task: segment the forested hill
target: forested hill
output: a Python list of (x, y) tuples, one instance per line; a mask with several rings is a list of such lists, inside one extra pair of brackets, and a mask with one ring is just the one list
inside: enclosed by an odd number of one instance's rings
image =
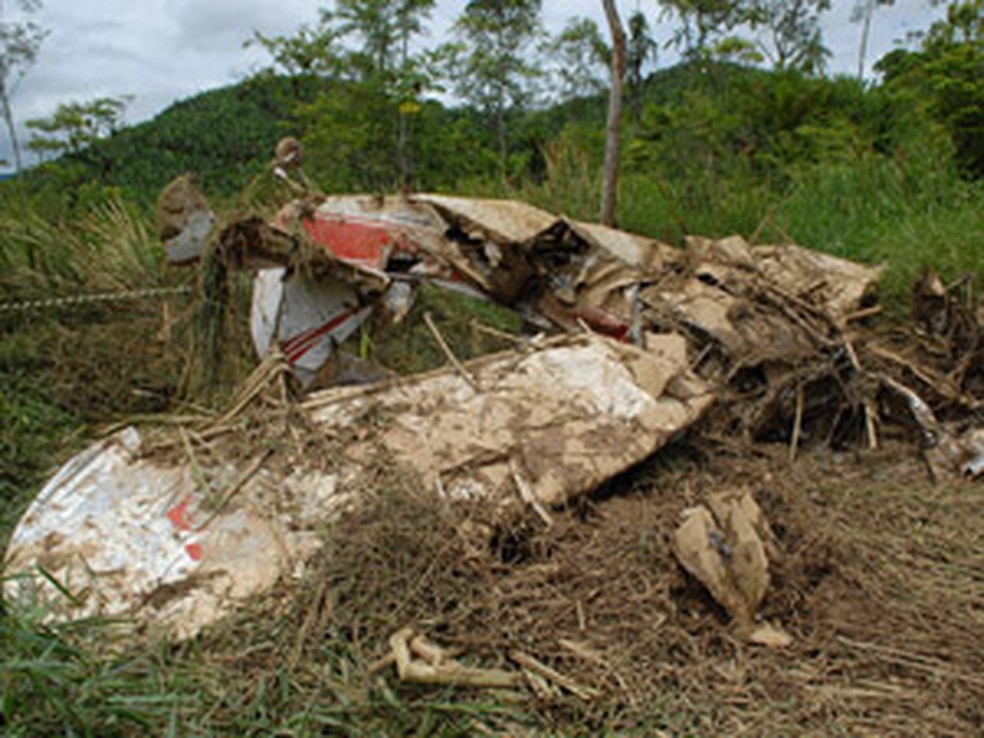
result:
[[(385, 100), (354, 83), (303, 77), (295, 78), (266, 74), (226, 87), (210, 90), (176, 103), (150, 120), (118, 131), (76, 152), (69, 152), (21, 174), (19, 184), (52, 208), (55, 189), (75, 197), (66, 212), (83, 200), (98, 199), (100, 188), (117, 188), (137, 200), (149, 201), (173, 176), (194, 171), (205, 189), (218, 194), (233, 194), (264, 169), (279, 138), (289, 134), (304, 138), (310, 160), (331, 170), (310, 172), (315, 179), (327, 178), (326, 187), (335, 190), (388, 190), (400, 185), (390, 140), (385, 135), (399, 123), (399, 112)], [(415, 180), (427, 188), (453, 187), (463, 178), (499, 174), (494, 142), (481, 112), (466, 107), (448, 107), (436, 101), (423, 101), (409, 122), (417, 168)], [(527, 160), (515, 173), (520, 176), (536, 169), (535, 160), (542, 162), (542, 148), (570, 122), (602, 130), (606, 100), (600, 95), (566, 102), (549, 109), (510, 115), (516, 126), (514, 160)], [(674, 69), (657, 76), (669, 79), (679, 75)]]
[[(410, 116), (403, 116), (388, 101), (355, 84), (319, 79), (263, 75), (232, 86), (208, 91), (175, 104), (151, 119), (21, 174), (21, 185), (56, 213), (101, 197), (105, 188), (118, 188), (137, 201), (150, 201), (168, 180), (186, 171), (196, 172), (206, 191), (231, 195), (262, 171), (279, 137), (298, 134), (308, 147), (309, 175), (332, 191), (393, 190), (402, 184), (395, 148), (395, 129), (405, 126), (414, 186), (420, 189), (451, 189), (474, 186), (477, 180), (542, 181), (563, 158), (574, 158), (589, 170), (599, 165), (604, 148), (605, 94), (572, 99), (550, 107), (509, 113), (510, 145), (504, 173), (492, 127), (483, 112), (464, 106), (451, 108), (427, 100)], [(927, 107), (894, 84), (866, 88), (851, 78), (811, 78), (796, 72), (774, 72), (722, 62), (703, 62), (662, 69), (627, 91), (624, 158), (627, 173), (647, 171), (685, 176), (730, 176), (736, 164), (769, 185), (789, 178), (788, 168), (874, 155), (891, 156), (906, 148), (941, 145), (948, 160), (952, 143)]]
[[(889, 288), (898, 291), (918, 268), (927, 242), (951, 244), (940, 256), (944, 270), (984, 272), (981, 245), (971, 234), (983, 232), (980, 179), (984, 171), (984, 61), (978, 0), (952, 6), (948, 21), (934, 24), (918, 50), (892, 52), (876, 65), (882, 76), (878, 83), (816, 74), (805, 68), (777, 67), (770, 70), (717, 55), (693, 55), (690, 61), (646, 75), (626, 75), (617, 220), (624, 228), (679, 243), (686, 233), (721, 235), (736, 233), (798, 242), (868, 261), (892, 261)], [(608, 92), (602, 83), (572, 92), (548, 89), (526, 99), (455, 97), (462, 103), (446, 105), (428, 93), (429, 85), (373, 67), (358, 73), (364, 60), (356, 55), (341, 74), (322, 57), (290, 73), (279, 54), (297, 39), (270, 42), (276, 68), (236, 85), (207, 92), (174, 105), (153, 120), (75, 145), (60, 157), (0, 185), (0, 212), (23, 222), (25, 212), (50, 222), (71, 224), (102, 203), (122, 201), (129, 209), (148, 214), (162, 185), (190, 170), (219, 209), (245, 204), (235, 196), (266, 168), (278, 138), (293, 134), (305, 145), (305, 172), (324, 192), (392, 192), (406, 188), (471, 195), (520, 197), (548, 209), (591, 220), (598, 214)], [(0, 237), (0, 246), (19, 258), (20, 240)], [(56, 130), (55, 148), (73, 142), (72, 134)]]
[(150, 200), (169, 179), (186, 171), (195, 171), (207, 187), (229, 192), (239, 187), (261, 168), (263, 154), (271, 150), (283, 130), (284, 122), (289, 116), (289, 81), (281, 79), (265, 78), (205, 92), (174, 104), (149, 121), (125, 128), (104, 139), (96, 141), (82, 151), (66, 153), (57, 159), (24, 172), (19, 178), (27, 189), (44, 200), (53, 195), (47, 190), (81, 186), (77, 194), (83, 198), (98, 198), (102, 187), (119, 187), (135, 199)]

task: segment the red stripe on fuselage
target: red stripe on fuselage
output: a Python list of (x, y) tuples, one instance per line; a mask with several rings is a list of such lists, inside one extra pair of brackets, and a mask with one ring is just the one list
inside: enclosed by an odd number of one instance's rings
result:
[(319, 339), (338, 327), (357, 313), (359, 308), (353, 308), (334, 317), (329, 321), (314, 329), (305, 332), (301, 340), (297, 341), (297, 336), (293, 337), (283, 344), (286, 357), (291, 364), (295, 363), (315, 345)]

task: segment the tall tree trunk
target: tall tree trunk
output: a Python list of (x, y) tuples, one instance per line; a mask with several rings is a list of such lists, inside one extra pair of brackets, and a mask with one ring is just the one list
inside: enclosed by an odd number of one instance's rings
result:
[(859, 54), (858, 67), (858, 80), (863, 82), (864, 74), (865, 60), (872, 18), (875, 4), (875, 0), (866, 0), (864, 12), (862, 32)]
[(626, 61), (626, 36), (613, 0), (603, 0), (603, 3), (613, 42), (611, 90), (610, 95), (606, 135), (606, 141), (600, 221), (605, 225), (614, 226), (617, 197), (618, 171), (620, 140), (620, 124), (622, 104), (622, 92)]
[(508, 149), (507, 134), (505, 116), (505, 104), (501, 101), (497, 104), (496, 115), (496, 125), (498, 138), (500, 174), (504, 183), (507, 178), (507, 165)]
[[(401, 188), (409, 188), (412, 180), (408, 154), (408, 140), (409, 136), (408, 129), (407, 113), (402, 107), (406, 100), (401, 97), (398, 101), (398, 129), (397, 156), (399, 172), (399, 184)], [(409, 42), (409, 35), (404, 28), (401, 38), (401, 52), (400, 65), (401, 75), (406, 73), (409, 54), (408, 40)]]
[(16, 128), (10, 103), (8, 92), (2, 79), (0, 81), (0, 111), (9, 133), (12, 147), (15, 171), (19, 173), (22, 167), (22, 162), (19, 142), (16, 133)]

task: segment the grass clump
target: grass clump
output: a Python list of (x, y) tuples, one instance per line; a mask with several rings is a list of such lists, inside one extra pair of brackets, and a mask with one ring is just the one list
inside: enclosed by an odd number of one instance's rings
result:
[(193, 693), (181, 695), (170, 692), (165, 687), (160, 666), (152, 652), (132, 652), (119, 657), (103, 655), (92, 646), (92, 639), (98, 638), (106, 624), (86, 621), (56, 625), (46, 624), (40, 610), (16, 609), (7, 604), (0, 613), (0, 691), (4, 695), (0, 707), (0, 722), (4, 735), (14, 738), (40, 736), (86, 736), (106, 738), (138, 735), (147, 731), (157, 735), (178, 735), (167, 727), (176, 725), (180, 710), (194, 700)]

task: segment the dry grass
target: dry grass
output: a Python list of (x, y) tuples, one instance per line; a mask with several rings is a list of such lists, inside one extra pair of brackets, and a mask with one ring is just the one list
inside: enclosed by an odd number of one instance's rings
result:
[(174, 282), (186, 275), (168, 274), (163, 266), (163, 251), (147, 220), (120, 200), (110, 200), (76, 221), (66, 223), (49, 221), (31, 211), (15, 216), (0, 216), (0, 263), (3, 267), (0, 289), (5, 298), (29, 298), (60, 296), (64, 294), (108, 292), (155, 287)]
[[(381, 467), (373, 503), (328, 533), (329, 543), (298, 593), (281, 592), (208, 637), (201, 645), (211, 664), (261, 680), (280, 670), (310, 697), (310, 710), (375, 713), (388, 698), (401, 705), (452, 705), (468, 717), (441, 724), (461, 727), (477, 719), (492, 730), (516, 730), (517, 719), (537, 734), (590, 735), (616, 731), (689, 735), (972, 735), (984, 718), (984, 659), (978, 645), (984, 633), (984, 571), (981, 567), (982, 492), (979, 486), (932, 487), (907, 447), (858, 456), (806, 456), (790, 467), (783, 448), (758, 450), (748, 457), (689, 457), (678, 448), (621, 478), (591, 500), (558, 514), (552, 528), (533, 518), (498, 532), (489, 545), (472, 534), (466, 510), (437, 509), (403, 476)], [(707, 491), (750, 483), (780, 537), (783, 554), (761, 613), (796, 636), (791, 650), (773, 651), (747, 645), (730, 635), (725, 615), (673, 560), (668, 543), (681, 511)], [(602, 698), (587, 702), (565, 693), (546, 699), (531, 692), (510, 708), (514, 695), (400, 685), (392, 669), (370, 674), (370, 666), (388, 653), (388, 636), (408, 624), (444, 646), (459, 648), (468, 664), (517, 669), (507, 655), (518, 648), (582, 684), (602, 690)]]

